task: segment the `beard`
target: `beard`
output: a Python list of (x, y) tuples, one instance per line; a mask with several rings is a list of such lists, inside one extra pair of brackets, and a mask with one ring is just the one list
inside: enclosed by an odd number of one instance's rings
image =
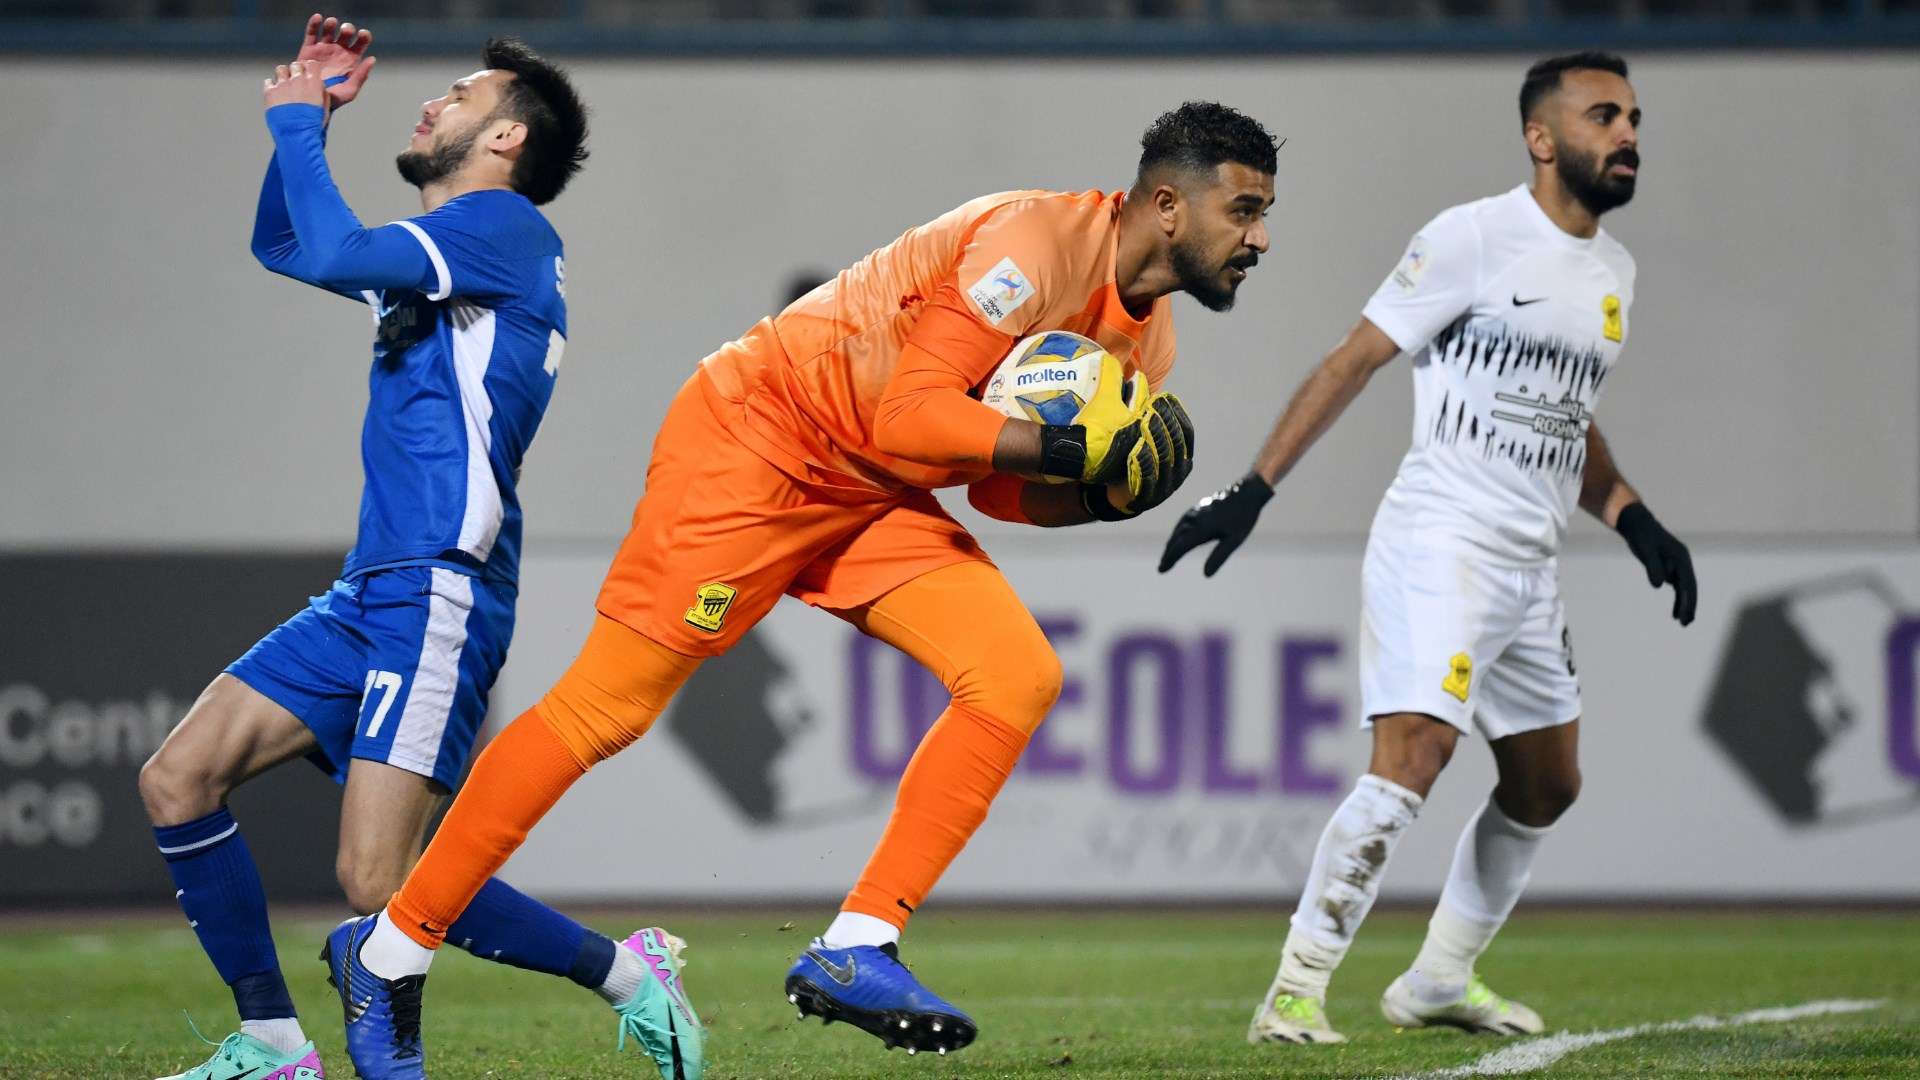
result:
[(1639, 169), (1640, 159), (1636, 149), (1624, 148), (1609, 155), (1602, 161), (1595, 155), (1563, 150), (1556, 159), (1555, 167), (1564, 186), (1596, 217), (1627, 203), (1633, 198), (1637, 176), (1614, 177), (1608, 171), (1613, 165), (1624, 164)]
[[(1209, 310), (1223, 313), (1233, 307), (1236, 297), (1237, 281), (1223, 280), (1224, 268), (1214, 264), (1209, 256), (1193, 244), (1177, 243), (1170, 248), (1170, 260), (1180, 288)], [(1225, 264), (1243, 270), (1252, 267), (1259, 260), (1256, 252)]]
[(444, 142), (425, 151), (407, 150), (396, 157), (395, 165), (403, 179), (411, 185), (420, 188), (445, 179), (459, 170), (468, 161), (480, 133), (481, 125), (477, 125), (467, 131), (453, 135)]

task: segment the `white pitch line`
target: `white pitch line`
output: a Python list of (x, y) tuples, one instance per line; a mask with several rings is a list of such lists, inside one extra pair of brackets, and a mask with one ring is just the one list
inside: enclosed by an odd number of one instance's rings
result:
[(1723, 1018), (1705, 1014), (1688, 1020), (1644, 1024), (1616, 1029), (1577, 1034), (1564, 1032), (1528, 1039), (1487, 1054), (1470, 1064), (1397, 1077), (1393, 1080), (1460, 1080), (1467, 1077), (1516, 1075), (1544, 1069), (1576, 1050), (1648, 1034), (1711, 1030), (1762, 1023), (1780, 1023), (1815, 1016), (1866, 1011), (1881, 1007), (1883, 1000), (1834, 999), (1752, 1010)]

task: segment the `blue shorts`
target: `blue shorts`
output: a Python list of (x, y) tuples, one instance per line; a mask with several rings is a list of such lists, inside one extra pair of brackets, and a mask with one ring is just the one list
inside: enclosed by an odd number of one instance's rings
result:
[(312, 730), (319, 744), (312, 760), (342, 784), (351, 758), (383, 762), (430, 778), (450, 789), (461, 774), (486, 711), (488, 695), (505, 660), (514, 622), (515, 586), (482, 580), (437, 567), (411, 566), (376, 571), (338, 582), (231, 664), (225, 671), (293, 713)]

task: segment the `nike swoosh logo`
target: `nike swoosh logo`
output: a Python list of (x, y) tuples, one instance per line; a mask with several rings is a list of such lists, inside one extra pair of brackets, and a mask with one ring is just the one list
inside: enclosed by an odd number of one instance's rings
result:
[(845, 966), (838, 965), (829, 960), (817, 950), (809, 949), (807, 955), (837, 983), (843, 986), (851, 986), (856, 975), (856, 962), (851, 956)]
[(1525, 300), (1520, 299), (1516, 293), (1512, 297), (1512, 302), (1515, 307), (1526, 306), (1545, 301), (1548, 297), (1541, 297)]

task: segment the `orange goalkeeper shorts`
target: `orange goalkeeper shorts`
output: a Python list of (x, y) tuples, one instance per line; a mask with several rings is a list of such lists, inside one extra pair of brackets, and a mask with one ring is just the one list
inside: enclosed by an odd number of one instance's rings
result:
[(708, 407), (696, 374), (676, 394), (654, 443), (643, 496), (599, 594), (598, 611), (685, 656), (722, 654), (787, 594), (829, 610), (858, 607), (925, 573), (963, 561), (991, 562), (975, 540), (925, 489), (897, 495), (833, 482), (825, 473), (798, 478), (772, 465), (739, 441)]

